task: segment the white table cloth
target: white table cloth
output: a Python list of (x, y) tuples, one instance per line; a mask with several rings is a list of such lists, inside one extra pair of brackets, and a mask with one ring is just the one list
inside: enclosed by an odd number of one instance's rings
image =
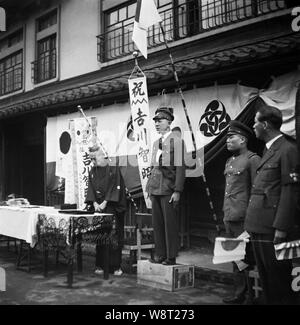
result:
[(7, 206), (0, 206), (0, 234), (3, 235), (19, 239), (24, 240), (28, 243), (33, 247), (36, 243), (37, 237), (37, 231), (36, 227), (39, 213), (55, 213), (55, 209), (52, 207), (45, 207), (47, 206), (39, 207), (31, 206), (27, 207)]
[(23, 240), (30, 244), (31, 247), (34, 247), (37, 241), (37, 224), (39, 215), (45, 215), (48, 220), (50, 218), (55, 221), (56, 227), (58, 227), (60, 222), (62, 219), (68, 224), (71, 217), (76, 218), (85, 217), (88, 219), (92, 220), (93, 216), (100, 215), (111, 215), (104, 213), (96, 213), (93, 215), (83, 215), (71, 214), (59, 213), (59, 211), (53, 207), (45, 206), (30, 206), (26, 207), (12, 206), (0, 206), (0, 235), (3, 235)]

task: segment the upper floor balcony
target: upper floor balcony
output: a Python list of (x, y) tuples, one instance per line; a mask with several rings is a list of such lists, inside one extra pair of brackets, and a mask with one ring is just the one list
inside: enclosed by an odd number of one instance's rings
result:
[[(177, 1), (163, 1), (167, 4), (162, 6), (158, 9), (163, 20), (162, 24), (166, 34), (167, 41), (171, 42), (197, 35), (222, 27), (236, 24), (240, 22), (289, 8), (289, 0), (179, 0)], [(119, 19), (113, 24), (106, 27), (104, 33), (97, 36), (98, 48), (98, 61), (105, 62), (126, 56), (137, 50), (132, 40), (132, 33), (133, 29), (134, 15), (123, 20)], [(164, 42), (163, 36), (159, 25), (155, 25), (148, 29), (148, 49), (156, 47), (160, 45)]]

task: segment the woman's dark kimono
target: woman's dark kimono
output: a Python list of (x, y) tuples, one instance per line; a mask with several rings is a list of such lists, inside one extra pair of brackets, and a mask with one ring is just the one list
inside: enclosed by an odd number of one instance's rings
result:
[[(87, 194), (85, 202), (93, 206), (93, 202), (100, 204), (105, 200), (107, 201), (106, 209), (103, 212), (115, 214), (116, 229), (118, 240), (118, 247), (110, 247), (109, 258), (110, 256), (110, 271), (111, 273), (120, 268), (122, 259), (122, 251), (124, 236), (124, 217), (126, 209), (126, 195), (124, 181), (118, 166), (107, 165), (105, 166), (97, 166), (92, 168), (89, 175), (89, 182)], [(104, 262), (104, 247), (100, 244), (96, 244), (96, 267), (101, 267), (103, 270)]]

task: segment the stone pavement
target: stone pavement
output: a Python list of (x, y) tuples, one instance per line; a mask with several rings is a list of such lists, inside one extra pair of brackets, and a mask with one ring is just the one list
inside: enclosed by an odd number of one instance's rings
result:
[(76, 304), (85, 305), (218, 305), (222, 304), (222, 298), (228, 295), (232, 289), (232, 286), (227, 284), (200, 280), (196, 279), (194, 288), (188, 288), (174, 292), (170, 292), (138, 285), (135, 274), (124, 274), (120, 277), (110, 275), (109, 280), (104, 280), (102, 276), (98, 276), (93, 273), (94, 257), (84, 256), (84, 269), (82, 273), (77, 273), (75, 270), (73, 288), (67, 288), (66, 279), (66, 265), (60, 265), (56, 269), (54, 264), (50, 263), (49, 270), (49, 274), (46, 279), (42, 274), (42, 268), (38, 264), (30, 273), (14, 269), (16, 256), (12, 249), (9, 253), (5, 247), (0, 247), (0, 267), (4, 268), (6, 272), (6, 292), (0, 292), (0, 305), (9, 305), (13, 304), (18, 305), (72, 305)]

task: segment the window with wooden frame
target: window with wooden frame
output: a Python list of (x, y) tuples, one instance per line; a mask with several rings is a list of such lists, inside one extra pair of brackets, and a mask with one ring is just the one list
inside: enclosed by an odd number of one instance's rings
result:
[(22, 90), (23, 86), (23, 46), (24, 48), (23, 39), (23, 28), (19, 28), (4, 38), (0, 40), (0, 96), (12, 93), (16, 91)]
[(23, 51), (21, 50), (16, 53), (14, 53), (5, 58), (0, 61), (0, 96), (14, 92), (22, 89), (23, 85)]
[[(105, 60), (110, 60), (123, 55), (126, 55), (134, 51), (134, 45), (132, 41), (132, 32), (136, 9), (136, 1), (134, 0), (113, 8), (104, 12), (104, 17), (105, 31), (101, 38), (103, 41), (102, 47), (99, 51), (105, 51)], [(159, 26), (154, 26), (148, 30), (148, 42), (150, 46), (161, 43), (160, 36)], [(169, 9), (172, 10), (172, 6), (173, 0), (155, 0), (155, 2), (159, 12), (165, 11)], [(166, 24), (165, 23), (167, 37), (169, 38), (169, 32), (171, 24), (170, 19), (173, 15), (164, 13)]]
[(52, 79), (56, 77), (56, 34), (55, 34), (40, 40), (37, 43), (37, 61), (35, 75), (36, 73), (36, 82), (41, 82)]
[[(287, 8), (288, 4), (288, 0), (154, 0), (157, 8), (160, 14), (167, 41), (174, 41), (186, 38), (214, 29), (280, 10)], [(132, 39), (132, 35), (136, 6), (136, 0), (124, 2), (118, 6), (108, 7), (103, 11), (104, 23), (104, 33), (98, 36), (98, 58), (100, 62), (109, 61), (132, 53), (135, 49)], [(155, 24), (148, 29), (148, 49), (165, 43), (159, 24)], [(111, 3), (110, 0), (103, 0), (107, 2)]]
[(33, 82), (36, 84), (40, 83), (56, 78), (57, 74), (57, 22), (58, 16), (57, 9), (55, 9), (37, 19), (36, 24), (37, 41), (36, 44), (36, 60), (32, 64), (32, 72)]

